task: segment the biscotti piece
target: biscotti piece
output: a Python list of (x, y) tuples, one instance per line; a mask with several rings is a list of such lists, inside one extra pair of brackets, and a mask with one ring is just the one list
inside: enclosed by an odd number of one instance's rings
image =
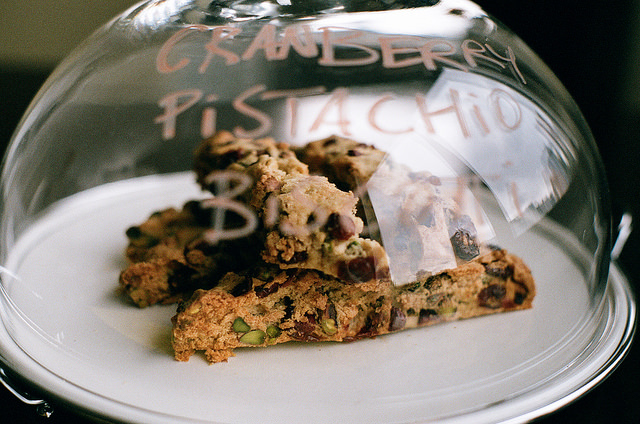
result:
[[(276, 143), (271, 139), (249, 140), (234, 138), (231, 134), (222, 132), (207, 140), (197, 149), (196, 160), (199, 178), (205, 188), (218, 176), (231, 172), (247, 177), (251, 180), (245, 192), (239, 194), (239, 198), (255, 210), (266, 233), (262, 257), (264, 261), (278, 265), (282, 268), (297, 268), (314, 269), (349, 282), (362, 282), (388, 276), (388, 260), (383, 249), (377, 241), (359, 237), (363, 227), (362, 220), (356, 216), (356, 206), (358, 199), (349, 191), (340, 190), (324, 176), (309, 175), (307, 167), (297, 159), (294, 153), (286, 144)], [(216, 166), (225, 168), (216, 172)]]
[(324, 175), (341, 189), (355, 191), (366, 183), (384, 159), (387, 154), (371, 145), (363, 143), (350, 139), (337, 136), (332, 136), (325, 139), (310, 142), (300, 149), (299, 155), (301, 160), (308, 165), (311, 173)]
[[(309, 174), (307, 165), (298, 160), (295, 154), (288, 144), (276, 142), (273, 138), (249, 139), (238, 138), (227, 131), (219, 131), (213, 136), (203, 141), (196, 149), (194, 153), (194, 169), (198, 183), (206, 190), (212, 189), (211, 182), (207, 179), (212, 173), (227, 170), (243, 172), (252, 165), (256, 164), (260, 160), (272, 159), (271, 169), (279, 170), (283, 174)], [(260, 181), (255, 178), (255, 182)]]
[(363, 226), (362, 220), (355, 215), (357, 199), (351, 192), (345, 192), (338, 189), (324, 177), (318, 176), (298, 175), (285, 177), (279, 190), (273, 194), (277, 210), (276, 227), (267, 233), (265, 248), (262, 257), (266, 262), (277, 264), (282, 268), (297, 268), (314, 269), (349, 283), (363, 282), (389, 277), (389, 263), (385, 251), (377, 241), (360, 237)]
[(423, 278), (405, 286), (394, 286), (388, 279), (350, 285), (312, 270), (280, 270), (276, 268), (260, 268), (245, 274), (231, 273), (226, 275), (220, 285), (213, 289), (196, 291), (191, 299), (180, 304), (177, 314), (173, 317), (172, 344), (176, 360), (186, 361), (197, 351), (204, 351), (207, 360), (212, 363), (226, 361), (238, 347), (263, 347), (291, 341), (315, 342), (326, 341), (342, 342), (372, 337), (401, 330), (443, 322), (508, 311), (530, 308), (535, 294), (534, 283), (528, 268), (520, 259), (501, 250), (496, 250), (456, 268)]
[(177, 250), (181, 250), (190, 242), (199, 237), (204, 229), (210, 225), (211, 217), (211, 212), (200, 207), (200, 202), (193, 200), (185, 203), (181, 209), (171, 207), (151, 214), (148, 219), (141, 224), (129, 227), (126, 231), (128, 242), (125, 253), (127, 259), (133, 263), (143, 261), (162, 253), (155, 252), (164, 245)]
[[(303, 341), (341, 340), (349, 334), (355, 334), (356, 327), (363, 327), (370, 311), (379, 310), (381, 315), (388, 314), (386, 303), (377, 301), (381, 297), (390, 298), (391, 284), (380, 281), (350, 285), (312, 270), (281, 270), (275, 267), (249, 275), (227, 274), (219, 286), (209, 291), (197, 291), (189, 301), (181, 304), (172, 320), (173, 324), (172, 342), (176, 359), (186, 361), (196, 351), (204, 350), (209, 362), (224, 361), (233, 354), (233, 348), (244, 346), (265, 346), (294, 340)], [(338, 325), (340, 319), (352, 321), (353, 330)]]
[(259, 248), (254, 235), (232, 240), (222, 240), (215, 244), (210, 244), (204, 237), (211, 226), (212, 209), (203, 207), (202, 202), (194, 200), (186, 203), (182, 209), (169, 208), (165, 210), (156, 212), (140, 225), (131, 227), (126, 232), (129, 242), (125, 253), (131, 264), (120, 273), (119, 282), (121, 291), (139, 307), (146, 307), (157, 303), (164, 304), (173, 303), (192, 293), (196, 288), (212, 288), (226, 272), (245, 268), (254, 264), (259, 258)]

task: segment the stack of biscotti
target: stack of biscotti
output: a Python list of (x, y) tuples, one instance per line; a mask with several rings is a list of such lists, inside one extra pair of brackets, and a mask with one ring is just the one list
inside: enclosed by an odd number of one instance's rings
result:
[[(421, 175), (412, 185), (394, 175), (399, 190), (412, 190), (429, 205), (420, 205), (422, 212), (407, 214), (418, 237), (426, 238), (419, 243), (421, 256), (428, 249), (436, 232), (453, 257), (446, 270), (416, 272), (408, 284), (394, 284), (386, 250), (363, 217), (375, 215), (367, 203), (365, 184), (387, 162), (385, 153), (372, 146), (338, 137), (315, 141), (296, 149), (268, 138), (254, 140), (237, 138), (227, 132), (220, 132), (200, 144), (195, 154), (196, 181), (216, 199), (226, 196), (221, 190), (233, 186), (234, 200), (250, 208), (257, 218), (253, 230), (230, 240), (218, 240), (213, 217), (215, 203), (205, 200), (187, 202), (180, 210), (170, 208), (153, 214), (147, 221), (126, 231), (130, 241), (126, 253), (132, 264), (120, 274), (120, 287), (138, 306), (181, 301), (173, 321), (173, 346), (177, 360), (186, 360), (196, 351), (204, 351), (210, 363), (228, 360), (236, 347), (269, 345), (291, 341), (348, 341), (445, 321), (531, 307), (536, 290), (529, 269), (520, 259), (500, 249), (480, 245), (468, 217), (461, 216), (454, 203), (437, 198), (427, 187), (436, 183), (432, 177)], [(231, 207), (226, 220), (232, 226), (247, 218), (235, 216)], [(393, 258), (403, 258), (396, 245)], [(407, 251), (405, 256), (411, 261), (416, 252)], [(417, 200), (403, 200), (410, 205)]]

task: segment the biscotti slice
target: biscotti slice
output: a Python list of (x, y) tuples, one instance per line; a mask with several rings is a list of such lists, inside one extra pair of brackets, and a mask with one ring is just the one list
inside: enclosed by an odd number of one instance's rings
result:
[(191, 299), (180, 304), (177, 314), (173, 317), (172, 344), (176, 360), (187, 361), (196, 351), (203, 351), (208, 361), (212, 363), (226, 361), (238, 347), (263, 347), (292, 341), (313, 342), (331, 341), (336, 342), (351, 341), (437, 323), (508, 311), (530, 308), (535, 294), (534, 282), (529, 270), (522, 260), (502, 250), (496, 250), (454, 269), (420, 279), (404, 286), (395, 286), (388, 280), (377, 280), (364, 283), (348, 284), (313, 270), (280, 270), (276, 268), (260, 268), (246, 274), (228, 273), (217, 288), (196, 291)]
[(133, 263), (143, 261), (157, 255), (155, 251), (158, 246), (166, 245), (179, 250), (183, 249), (188, 243), (199, 237), (204, 229), (210, 225), (210, 212), (203, 209), (198, 201), (194, 200), (185, 203), (181, 209), (170, 207), (153, 213), (141, 224), (129, 227), (126, 231), (128, 242), (125, 253), (127, 259)]
[[(194, 200), (185, 203), (182, 209), (170, 208), (153, 213), (146, 221), (137, 226), (130, 227), (126, 232), (129, 242), (126, 251), (126, 255), (130, 263), (119, 275), (119, 289), (139, 307), (146, 307), (157, 303), (164, 304), (173, 303), (192, 293), (197, 288), (212, 288), (226, 272), (245, 268), (251, 266), (259, 259), (260, 243), (254, 239), (258, 236), (253, 234), (242, 238), (218, 241), (215, 245), (203, 238), (211, 226), (212, 210), (203, 206), (202, 201)], [(233, 218), (229, 216), (229, 222), (233, 225)]]
[[(350, 334), (356, 335), (356, 327), (362, 328), (371, 311), (379, 309), (381, 315), (388, 314), (386, 302), (378, 302), (380, 298), (389, 300), (392, 288), (390, 283), (379, 281), (350, 285), (312, 270), (281, 270), (276, 267), (247, 275), (232, 273), (225, 276), (219, 287), (206, 291), (197, 291), (189, 301), (182, 303), (173, 319), (172, 343), (176, 359), (186, 361), (196, 351), (204, 351), (210, 363), (224, 361), (233, 354), (233, 349), (243, 346), (265, 346), (294, 340), (305, 341), (340, 340)], [(352, 322), (351, 327), (337, 325), (342, 320)]]
[(387, 256), (381, 245), (376, 241), (360, 237), (363, 227), (362, 220), (355, 215), (357, 199), (351, 192), (341, 191), (323, 176), (291, 175), (284, 179), (280, 188), (272, 194), (276, 210), (274, 228), (267, 232), (265, 248), (262, 257), (266, 262), (277, 264), (282, 268), (297, 268), (314, 269), (349, 283), (389, 278), (389, 265)]
[(347, 138), (336, 136), (332, 136), (327, 138), (311, 142), (299, 149), (299, 158), (308, 165), (310, 173), (324, 175), (341, 189), (355, 191), (359, 187), (364, 185), (388, 154), (372, 145), (363, 143)]
[(324, 176), (309, 175), (307, 167), (296, 158), (295, 154), (286, 144), (276, 143), (271, 139), (250, 140), (235, 138), (229, 133), (221, 132), (203, 142), (196, 151), (196, 159), (198, 178), (203, 187), (215, 190), (210, 183), (223, 176), (235, 177), (230, 172), (249, 178), (246, 190), (237, 196), (254, 209), (266, 233), (262, 257), (264, 261), (278, 265), (282, 268), (298, 268), (313, 269), (352, 282), (363, 282), (388, 276), (388, 260), (384, 250), (377, 241), (359, 237), (363, 227), (362, 220), (356, 216), (356, 206), (358, 199), (352, 192), (340, 190)]
[[(228, 170), (243, 172), (260, 160), (271, 159), (268, 169), (280, 171), (280, 175), (289, 174), (309, 174), (307, 165), (298, 160), (293, 150), (285, 143), (279, 143), (271, 138), (252, 139), (238, 138), (227, 131), (219, 131), (211, 137), (202, 141), (194, 152), (194, 169), (197, 181), (206, 191), (212, 189), (209, 179), (212, 173)], [(254, 182), (260, 182), (258, 177)]]

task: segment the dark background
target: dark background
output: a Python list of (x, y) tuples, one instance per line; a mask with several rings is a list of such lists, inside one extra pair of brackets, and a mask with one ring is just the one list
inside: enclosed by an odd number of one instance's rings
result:
[[(640, 215), (640, 95), (640, 63), (636, 62), (640, 55), (640, 32), (635, 29), (640, 20), (640, 9), (634, 0), (619, 0), (608, 2), (559, 0), (551, 1), (515, 0), (478, 0), (485, 10), (495, 16), (509, 27), (537, 52), (563, 82), (580, 107), (595, 136), (607, 171), (616, 220), (622, 212), (631, 212), (637, 220)], [(538, 421), (542, 423), (640, 423), (640, 348), (636, 342), (627, 357), (615, 372), (594, 390), (570, 405)], [(51, 66), (4, 66), (0, 65), (0, 150), (4, 148), (30, 100), (51, 71)], [(6, 390), (0, 386), (0, 423), (84, 423), (74, 412), (54, 403), (55, 414), (47, 420), (38, 417), (34, 408), (18, 401)], [(636, 260), (640, 247), (640, 230), (636, 229), (627, 244), (619, 263), (633, 282), (634, 289), (640, 284), (640, 260)]]

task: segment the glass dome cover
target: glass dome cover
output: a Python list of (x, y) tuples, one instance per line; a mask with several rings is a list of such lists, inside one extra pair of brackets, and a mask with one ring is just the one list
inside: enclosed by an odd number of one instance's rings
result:
[[(256, 412), (267, 405), (282, 405), (273, 422), (296, 416), (285, 399), (298, 399), (306, 419), (324, 421), (346, 416), (368, 422), (372, 416), (398, 422), (443, 419), (478, 422), (492, 415), (507, 418), (537, 416), (583, 392), (617, 361), (628, 340), (633, 306), (622, 283), (623, 300), (611, 301), (609, 200), (602, 166), (590, 132), (573, 100), (551, 72), (521, 40), (475, 4), (465, 0), (347, 1), (157, 1), (142, 2), (101, 28), (57, 68), (26, 112), (6, 155), (2, 172), (2, 212), (1, 253), (4, 328), (15, 348), (2, 348), (12, 367), (68, 400), (103, 416), (236, 422), (242, 414), (220, 412), (221, 404), (250, 402)], [(175, 305), (137, 309), (115, 291), (125, 263), (125, 247), (145, 236), (143, 222), (159, 211), (194, 203), (214, 214), (200, 234), (212, 246), (223, 246), (223, 262), (236, 263), (256, 249), (254, 235), (263, 236), (266, 227), (297, 242), (322, 232), (324, 243), (299, 252), (278, 247), (260, 252), (260, 259), (286, 269), (311, 268), (356, 285), (382, 271), (399, 288), (462, 266), (499, 247), (519, 256), (532, 271), (537, 293), (531, 310), (399, 333), (376, 340), (308, 349), (285, 345), (246, 354), (214, 369), (171, 362), (170, 327)], [(274, 175), (254, 169), (259, 160), (245, 152), (259, 147), (292, 168), (315, 174), (290, 190), (290, 203), (243, 193)], [(346, 273), (332, 258), (353, 248), (354, 236), (370, 261)], [(294, 382), (320, 379), (315, 387), (266, 389), (283, 372)], [(207, 396), (194, 395), (186, 386), (195, 381)], [(332, 369), (342, 378), (318, 377), (318, 371)], [(273, 367), (257, 376), (249, 371), (257, 364)], [(376, 371), (358, 372), (366, 356)], [(174, 284), (160, 304), (180, 295)], [(383, 392), (373, 380), (393, 377)], [(113, 345), (125, 361), (114, 368)], [(223, 382), (224, 393), (211, 389), (211, 381)], [(354, 214), (347, 225), (340, 219), (348, 208)], [(139, 307), (155, 302), (131, 295)], [(405, 376), (407, 363), (418, 369), (413, 377)], [(364, 388), (357, 395), (345, 380)], [(254, 379), (249, 388), (234, 378)], [(139, 377), (123, 383), (122, 373)], [(254, 171), (237, 173), (237, 164)], [(250, 237), (254, 245), (234, 242)]]

